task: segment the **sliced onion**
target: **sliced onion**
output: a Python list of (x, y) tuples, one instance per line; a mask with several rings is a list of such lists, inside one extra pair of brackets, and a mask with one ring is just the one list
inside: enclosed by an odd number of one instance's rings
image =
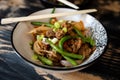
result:
[[(68, 67), (72, 67), (73, 65), (69, 62), (65, 60), (61, 60), (60, 63), (64, 66)], [(82, 62), (82, 60), (76, 60), (77, 64), (83, 63)]]

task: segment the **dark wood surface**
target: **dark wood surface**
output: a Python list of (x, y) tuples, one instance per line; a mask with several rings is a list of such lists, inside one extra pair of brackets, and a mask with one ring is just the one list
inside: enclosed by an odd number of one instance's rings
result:
[[(108, 45), (104, 53), (98, 60), (98, 61), (91, 66), (81, 71), (78, 72), (82, 73), (81, 72), (90, 74), (101, 77), (101, 79), (108, 80), (119, 80), (120, 78), (120, 1), (118, 0), (89, 0), (89, 2), (82, 6), (80, 6), (80, 9), (94, 8), (98, 9), (98, 12), (93, 14), (94, 13), (90, 14), (93, 15), (95, 17), (102, 23), (106, 30), (108, 34)], [(12, 24), (8, 25), (0, 25), (0, 80), (44, 80), (48, 79), (44, 77), (48, 77), (51, 80), (66, 80), (62, 78), (59, 78), (56, 76), (52, 74), (48, 73), (38, 73), (35, 69), (35, 68), (29, 65), (22, 60), (24, 59), (22, 59), (16, 55), (14, 50), (11, 45), (11, 34), (12, 30), (15, 25), (16, 24)], [(40, 1), (41, 0), (18, 0), (20, 1), (12, 0), (7, 0), (9, 1), (4, 0), (0, 0), (0, 18), (8, 17), (23, 16), (31, 14), (33, 12), (46, 8), (44, 4), (43, 6)], [(87, 78), (84, 78), (80, 80), (84, 80)]]

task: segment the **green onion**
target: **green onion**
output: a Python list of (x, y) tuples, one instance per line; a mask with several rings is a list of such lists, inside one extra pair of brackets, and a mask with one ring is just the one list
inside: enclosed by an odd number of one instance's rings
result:
[(59, 22), (55, 22), (54, 24), (54, 28), (55, 28), (59, 29), (60, 27), (60, 23)]
[(66, 33), (67, 32), (67, 28), (65, 27), (61, 29)]
[(53, 28), (53, 30), (55, 33), (58, 29), (57, 28)]
[(44, 35), (37, 35), (36, 38), (38, 40), (42, 40), (44, 37)]

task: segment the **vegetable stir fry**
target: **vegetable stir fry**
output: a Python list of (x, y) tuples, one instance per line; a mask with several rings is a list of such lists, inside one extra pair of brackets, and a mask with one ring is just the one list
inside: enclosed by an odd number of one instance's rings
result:
[(55, 18), (51, 18), (49, 22), (31, 22), (32, 25), (35, 26), (34, 29), (29, 32), (32, 36), (33, 34), (34, 40), (33, 39), (32, 43), (30, 43), (32, 48), (35, 53), (33, 56), (34, 59), (42, 62), (42, 64), (50, 66), (67, 67), (77, 66), (78, 65), (88, 58), (92, 54), (96, 47), (95, 44), (95, 40), (91, 37), (92, 35), (91, 29), (90, 28), (86, 28), (84, 27), (84, 23), (81, 21), (78, 22), (66, 20), (58, 20), (58, 19), (54, 17)]

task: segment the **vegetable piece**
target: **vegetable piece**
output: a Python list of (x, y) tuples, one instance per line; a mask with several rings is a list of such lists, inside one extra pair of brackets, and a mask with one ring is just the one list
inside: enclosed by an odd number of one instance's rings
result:
[(53, 62), (45, 57), (41, 56), (38, 56), (39, 59), (44, 63), (50, 66), (54, 65), (53, 64)]
[(77, 36), (73, 36), (75, 37), (69, 36), (63, 36), (65, 37), (61, 38), (58, 45), (59, 45), (59, 48), (63, 50), (63, 46), (64, 42), (68, 40), (68, 39), (75, 38), (80, 38)]
[(60, 27), (60, 23), (59, 22), (55, 22), (54, 24), (54, 28), (55, 28), (59, 29)]
[(75, 27), (74, 28), (75, 32), (83, 39), (85, 38), (81, 32)]
[(66, 56), (62, 55), (64, 58), (74, 66), (78, 65), (76, 64), (78, 63), (74, 60)]
[(55, 12), (56, 8), (55, 7), (53, 8), (51, 13), (53, 14)]
[(33, 46), (34, 42), (32, 40), (29, 44), (31, 48), (32, 50), (33, 48)]
[(44, 37), (44, 35), (37, 35), (36, 38), (38, 40), (42, 40)]
[(33, 61), (34, 60), (38, 60), (38, 55), (34, 53), (32, 56)]
[(48, 39), (46, 40), (50, 45), (51, 47), (62, 55), (70, 57), (76, 59), (82, 59), (85, 58), (81, 55), (76, 54), (67, 52), (60, 49), (56, 46), (50, 41)]
[(53, 44), (57, 43), (58, 39), (57, 38), (53, 38), (53, 39), (48, 38)]
[(84, 39), (84, 41), (90, 43), (91, 46), (95, 46), (95, 41), (90, 37), (88, 37)]
[(85, 29), (83, 21), (79, 21), (81, 22), (74, 22), (73, 24), (80, 32), (81, 30), (84, 31)]
[(59, 22), (55, 22), (54, 24), (53, 31), (56, 32), (61, 26)]
[(55, 26), (49, 23), (43, 22), (31, 22), (32, 25), (39, 26), (44, 25), (48, 27), (52, 27), (51, 28)]
[(59, 44), (59, 48), (63, 50), (63, 43), (69, 39), (73, 38), (70, 36), (64, 36), (64, 37), (60, 39)]
[(95, 46), (95, 42), (91, 37), (87, 37), (83, 36), (83, 35), (78, 29), (74, 27), (75, 32), (80, 36), (83, 41), (88, 43), (92, 46)]
[(65, 27), (61, 29), (66, 33), (67, 32), (67, 28)]
[[(54, 7), (52, 10), (51, 14), (55, 13), (56, 8)], [(54, 18), (50, 18), (49, 23), (51, 23), (51, 20)]]

